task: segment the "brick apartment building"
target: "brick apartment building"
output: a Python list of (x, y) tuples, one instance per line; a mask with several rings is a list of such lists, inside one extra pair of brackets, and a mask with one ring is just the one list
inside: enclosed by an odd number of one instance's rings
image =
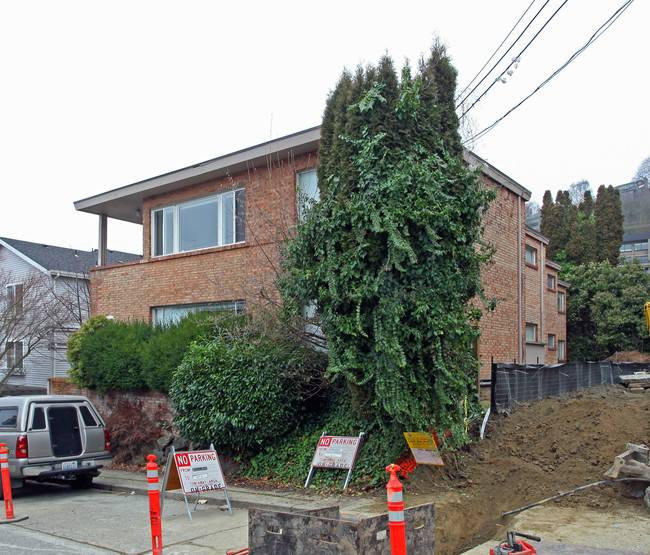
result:
[[(110, 314), (116, 318), (163, 322), (191, 310), (204, 309), (254, 310), (256, 306), (278, 303), (279, 297), (274, 285), (278, 260), (278, 243), (300, 219), (303, 200), (317, 195), (315, 168), (317, 163), (320, 126), (75, 202), (75, 209), (99, 215), (98, 266), (91, 271), (91, 315)], [(558, 265), (546, 260), (545, 251), (547, 239), (525, 227), (525, 203), (530, 197), (530, 192), (467, 150), (464, 158), (471, 167), (481, 167), (486, 185), (497, 188), (497, 197), (486, 215), (486, 238), (496, 247), (495, 262), (484, 273), (486, 293), (499, 299), (497, 309), (485, 317), (481, 324), (482, 337), (477, 347), (482, 366), (482, 378), (489, 377), (490, 361), (554, 362), (558, 360), (558, 345), (566, 339), (565, 314), (557, 310), (557, 295), (565, 294), (566, 286), (557, 279)], [(143, 256), (141, 261), (123, 264), (106, 264), (107, 218), (141, 224), (143, 228)], [(529, 244), (537, 250), (537, 265), (526, 263), (526, 248)], [(538, 326), (534, 341), (527, 341), (528, 324)], [(554, 289), (542, 287), (554, 276)], [(544, 343), (552, 336), (556, 347)]]

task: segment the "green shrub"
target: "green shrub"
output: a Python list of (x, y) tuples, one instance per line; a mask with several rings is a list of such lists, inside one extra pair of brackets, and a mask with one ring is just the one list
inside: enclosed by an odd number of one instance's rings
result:
[(192, 440), (224, 446), (233, 451), (259, 449), (262, 445), (271, 443), (295, 427), (301, 416), (303, 391), (309, 383), (316, 367), (322, 372), (322, 356), (287, 338), (273, 336), (250, 327), (243, 329), (221, 330), (212, 340), (193, 343), (174, 376), (169, 395), (177, 413), (175, 422), (182, 434)]
[(99, 315), (89, 319), (81, 324), (80, 328), (74, 333), (69, 336), (67, 344), (67, 357), (71, 367), (69, 375), (73, 382), (82, 387), (87, 387), (90, 385), (84, 378), (82, 355), (83, 345), (94, 331), (102, 326), (110, 320), (104, 315)]
[(173, 374), (180, 364), (191, 343), (196, 340), (209, 337), (213, 333), (214, 327), (214, 316), (206, 313), (199, 313), (189, 315), (179, 321), (170, 323), (164, 326), (154, 327), (153, 333), (147, 343), (142, 346), (141, 356), (145, 382), (150, 389), (163, 393), (168, 393), (171, 385)]
[[(251, 458), (246, 473), (250, 477), (264, 477), (290, 485), (298, 486), (306, 480), (318, 441), (324, 430), (328, 435), (349, 436), (357, 436), (363, 431), (365, 435), (352, 476), (351, 485), (357, 488), (384, 486), (387, 480), (386, 467), (392, 463), (397, 463), (401, 456), (409, 450), (400, 426), (382, 427), (375, 421), (359, 419), (353, 409), (349, 400), (341, 395), (336, 395), (320, 412), (304, 419), (303, 424), (288, 435), (276, 441)], [(312, 483), (315, 487), (341, 489), (345, 481), (346, 472), (327, 469), (319, 469), (315, 472)]]
[(90, 333), (85, 333), (78, 350), (74, 355), (76, 368), (72, 378), (77, 382), (89, 387), (95, 388), (101, 393), (124, 390), (141, 390), (146, 388), (143, 372), (141, 352), (143, 344), (152, 336), (152, 328), (149, 324), (142, 322), (134, 322), (126, 323), (106, 319)]

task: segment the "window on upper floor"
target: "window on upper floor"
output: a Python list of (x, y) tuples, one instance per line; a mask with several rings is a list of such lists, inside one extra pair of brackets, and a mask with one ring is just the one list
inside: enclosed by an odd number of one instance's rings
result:
[(23, 302), (24, 288), (22, 283), (18, 283), (14, 284), (6, 285), (8, 308), (14, 312), (18, 313), (22, 312), (23, 306)]
[(23, 343), (22, 341), (8, 341), (6, 345), (6, 361), (7, 369), (17, 371), (19, 371), (23, 369), (24, 352)]
[(548, 342), (547, 342), (549, 350), (550, 349), (555, 349), (556, 347), (556, 336), (553, 334), (549, 334), (548, 337)]
[(160, 256), (182, 252), (192, 251), (244, 242), (245, 238), (245, 190), (241, 188), (188, 201), (174, 205), (152, 210), (152, 256)]
[(635, 251), (640, 250), (644, 250), (642, 251), (648, 250), (648, 242), (646, 241), (642, 242), (640, 242), (634, 243), (634, 249)]
[(558, 311), (562, 313), (566, 312), (566, 302), (565, 293), (563, 292), (558, 292)]
[(631, 252), (632, 250), (632, 244), (630, 243), (625, 244), (621, 245), (620, 250), (620, 252)]
[(525, 251), (525, 262), (530, 265), (537, 266), (537, 249), (531, 246), (527, 245), (526, 244)]
[(547, 279), (547, 288), (550, 290), (554, 291), (556, 287), (556, 278), (553, 274), (548, 274)]
[(557, 348), (558, 354), (558, 360), (561, 361), (566, 361), (565, 342), (566, 341), (560, 340), (556, 343), (558, 343), (558, 350)]
[(649, 262), (649, 258), (646, 254), (645, 256), (636, 256), (635, 259), (639, 261), (642, 264), (646, 264)]
[(319, 193), (316, 169), (315, 168), (303, 171), (297, 173), (297, 208), (299, 221), (303, 221), (307, 213), (315, 203), (319, 201)]
[(531, 323), (526, 323), (526, 341), (529, 342), (537, 342), (537, 334), (538, 328), (537, 324)]

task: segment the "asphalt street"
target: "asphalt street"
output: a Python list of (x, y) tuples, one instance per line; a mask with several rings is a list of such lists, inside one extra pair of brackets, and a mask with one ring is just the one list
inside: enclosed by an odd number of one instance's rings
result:
[[(39, 553), (56, 554), (95, 554), (118, 553), (133, 554), (150, 553), (152, 549), (148, 495), (141, 492), (120, 492), (95, 489), (78, 491), (65, 486), (29, 484), (21, 490), (15, 490), (14, 509), (16, 518), (29, 517), (17, 523), (3, 523), (0, 527), (0, 552), (15, 554)], [(162, 523), (162, 543), (165, 554), (202, 554), (227, 553), (247, 547), (247, 510), (234, 508), (233, 515), (214, 504), (198, 505), (192, 515), (194, 523), (190, 522), (185, 503), (174, 499), (165, 499)]]

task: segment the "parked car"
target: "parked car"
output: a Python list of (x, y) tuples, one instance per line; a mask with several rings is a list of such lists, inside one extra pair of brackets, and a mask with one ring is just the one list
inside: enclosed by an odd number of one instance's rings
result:
[(9, 451), (9, 471), (12, 488), (22, 487), (25, 480), (67, 483), (74, 487), (89, 487), (103, 466), (110, 465), (112, 461), (110, 453), (110, 436), (105, 424), (98, 412), (86, 397), (62, 395), (28, 395), (0, 397), (0, 443), (5, 443)]

